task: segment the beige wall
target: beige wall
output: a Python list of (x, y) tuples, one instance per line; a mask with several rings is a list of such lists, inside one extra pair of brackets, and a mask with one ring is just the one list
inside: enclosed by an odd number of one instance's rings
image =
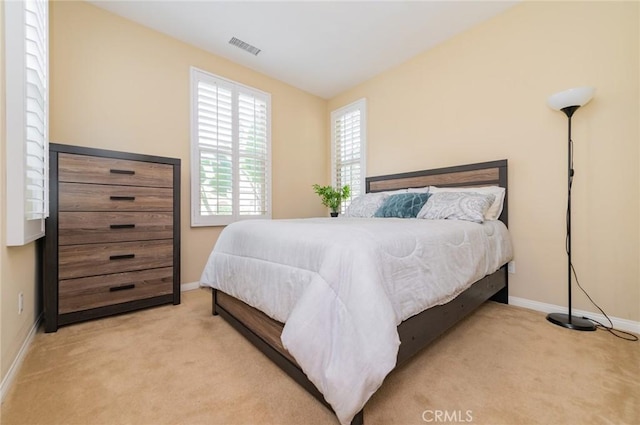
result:
[[(556, 92), (583, 84), (596, 87), (595, 99), (574, 114), (573, 127), (575, 178), (573, 188), (573, 259), (581, 284), (609, 315), (636, 321), (640, 320), (639, 227), (639, 157), (639, 101), (639, 2), (523, 2), (501, 15), (330, 100), (329, 111), (362, 97), (368, 98), (368, 175), (406, 171), (506, 158), (509, 162), (509, 222), (515, 248), (516, 274), (510, 276), (510, 295), (555, 305), (566, 305), (567, 269), (564, 248), (567, 165), (567, 116), (546, 106), (547, 97)], [(576, 287), (573, 298), (575, 308), (596, 311)]]
[(273, 218), (302, 217), (327, 214), (311, 188), (312, 183), (328, 181), (329, 156), (326, 150), (326, 101), (238, 65), (116, 16), (84, 2), (51, 2), (51, 78), (50, 137), (53, 142), (181, 158), (182, 162), (182, 283), (198, 281), (207, 257), (221, 228), (190, 228), (189, 98), (190, 94), (189, 71), (191, 65), (272, 94)]

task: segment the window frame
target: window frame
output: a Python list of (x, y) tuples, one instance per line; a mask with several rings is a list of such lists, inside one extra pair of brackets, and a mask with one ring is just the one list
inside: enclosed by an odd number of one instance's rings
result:
[[(27, 89), (28, 79), (27, 42), (32, 41), (28, 36), (26, 28), (28, 3), (24, 1), (5, 2), (4, 18), (5, 38), (5, 72), (6, 156), (5, 161), (6, 169), (5, 180), (12, 183), (6, 185), (6, 246), (22, 246), (38, 239), (45, 235), (45, 220), (49, 213), (48, 151), (49, 135), (49, 66), (48, 1), (38, 0), (40, 10), (44, 15), (41, 23), (44, 27), (42, 33), (43, 45), (38, 44), (37, 48), (42, 48), (43, 57), (38, 57), (42, 62), (43, 93), (39, 93), (42, 97), (42, 144), (36, 152), (28, 150), (28, 115), (37, 112), (30, 108)], [(27, 171), (33, 169), (43, 177), (38, 181), (42, 184), (41, 197), (36, 198), (41, 204), (41, 208), (34, 214), (28, 206), (29, 194)], [(30, 154), (37, 155), (36, 161), (42, 161), (39, 168), (29, 167), (28, 162)], [(35, 217), (27, 217), (32, 213)], [(36, 0), (30, 0), (33, 4)]]
[[(190, 122), (191, 178), (191, 227), (218, 226), (224, 226), (240, 220), (261, 219), (270, 219), (272, 215), (271, 125), (271, 94), (257, 89), (228, 79), (191, 66), (190, 73), (190, 88), (191, 118)], [(201, 149), (198, 138), (198, 85), (200, 81), (212, 82), (230, 88), (232, 92), (232, 162), (233, 166), (232, 179), (232, 204), (233, 212), (229, 215), (211, 215), (205, 216), (200, 213), (200, 155)], [(240, 214), (239, 207), (239, 171), (238, 164), (240, 160), (239, 145), (238, 100), (240, 93), (251, 95), (262, 99), (266, 104), (266, 138), (265, 177), (265, 213), (252, 215)]]
[(331, 112), (331, 183), (333, 187), (338, 187), (338, 165), (336, 153), (337, 149), (336, 128), (336, 121), (345, 115), (360, 110), (360, 156), (359, 160), (360, 168), (360, 185), (357, 191), (352, 187), (350, 196), (347, 200), (342, 202), (340, 212), (343, 214), (353, 198), (365, 193), (366, 189), (366, 142), (367, 134), (366, 130), (367, 126), (367, 105), (366, 98), (362, 98)]

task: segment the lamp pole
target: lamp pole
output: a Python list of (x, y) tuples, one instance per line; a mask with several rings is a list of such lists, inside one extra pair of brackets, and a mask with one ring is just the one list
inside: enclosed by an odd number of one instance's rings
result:
[(571, 134), (572, 122), (572, 115), (579, 106), (575, 106), (562, 109), (568, 117), (568, 159), (567, 157), (568, 165), (567, 216), (566, 219), (567, 225), (566, 248), (568, 263), (568, 320), (569, 324), (572, 324), (572, 292), (571, 249), (571, 198), (572, 182), (574, 174), (573, 163), (573, 147)]

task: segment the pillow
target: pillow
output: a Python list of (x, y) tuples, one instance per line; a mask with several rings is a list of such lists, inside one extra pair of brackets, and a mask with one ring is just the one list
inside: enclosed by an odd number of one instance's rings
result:
[(426, 203), (429, 197), (429, 193), (402, 193), (389, 196), (375, 213), (373, 217), (388, 217), (411, 218), (415, 218), (418, 213)]
[(408, 189), (394, 189), (396, 190), (391, 190), (377, 193), (384, 193), (388, 195), (392, 195), (402, 193), (407, 193), (408, 191)]
[(375, 213), (389, 195), (383, 192), (377, 193), (369, 193), (361, 195), (353, 199), (347, 208), (344, 217), (351, 217), (368, 218), (373, 217)]
[(430, 195), (428, 200), (417, 216), (417, 218), (432, 219), (449, 219), (464, 220), (482, 223), (487, 209), (491, 206), (495, 199), (495, 195), (491, 194), (485, 194), (461, 192), (438, 192)]
[(502, 212), (505, 195), (506, 191), (505, 188), (497, 186), (469, 187), (460, 187), (454, 188), (430, 186), (429, 193), (448, 192), (460, 192), (486, 194), (493, 194), (495, 198), (491, 205), (484, 214), (484, 220), (497, 220)]
[(430, 190), (430, 186), (424, 186), (426, 187), (408, 188), (406, 191), (409, 193), (428, 193)]

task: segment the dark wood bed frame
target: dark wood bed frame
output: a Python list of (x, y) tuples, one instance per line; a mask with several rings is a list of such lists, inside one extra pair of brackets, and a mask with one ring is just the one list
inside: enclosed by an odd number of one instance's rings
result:
[[(508, 276), (505, 264), (498, 271), (479, 280), (453, 300), (446, 304), (433, 307), (407, 319), (397, 327), (401, 343), (398, 354), (396, 368), (408, 361), (411, 357), (486, 301), (490, 299), (502, 303), (508, 303)], [(312, 395), (330, 409), (323, 396), (300, 368), (293, 357), (282, 346), (280, 336), (284, 325), (272, 319), (260, 311), (225, 293), (214, 289), (212, 297), (212, 314), (221, 316)], [(507, 188), (507, 159), (473, 164), (366, 178), (366, 192), (375, 192), (431, 185), (445, 187), (466, 187), (494, 185)], [(503, 210), (499, 219), (508, 225), (507, 193), (506, 192)], [(362, 425), (364, 420), (363, 409), (352, 420), (352, 425)]]

